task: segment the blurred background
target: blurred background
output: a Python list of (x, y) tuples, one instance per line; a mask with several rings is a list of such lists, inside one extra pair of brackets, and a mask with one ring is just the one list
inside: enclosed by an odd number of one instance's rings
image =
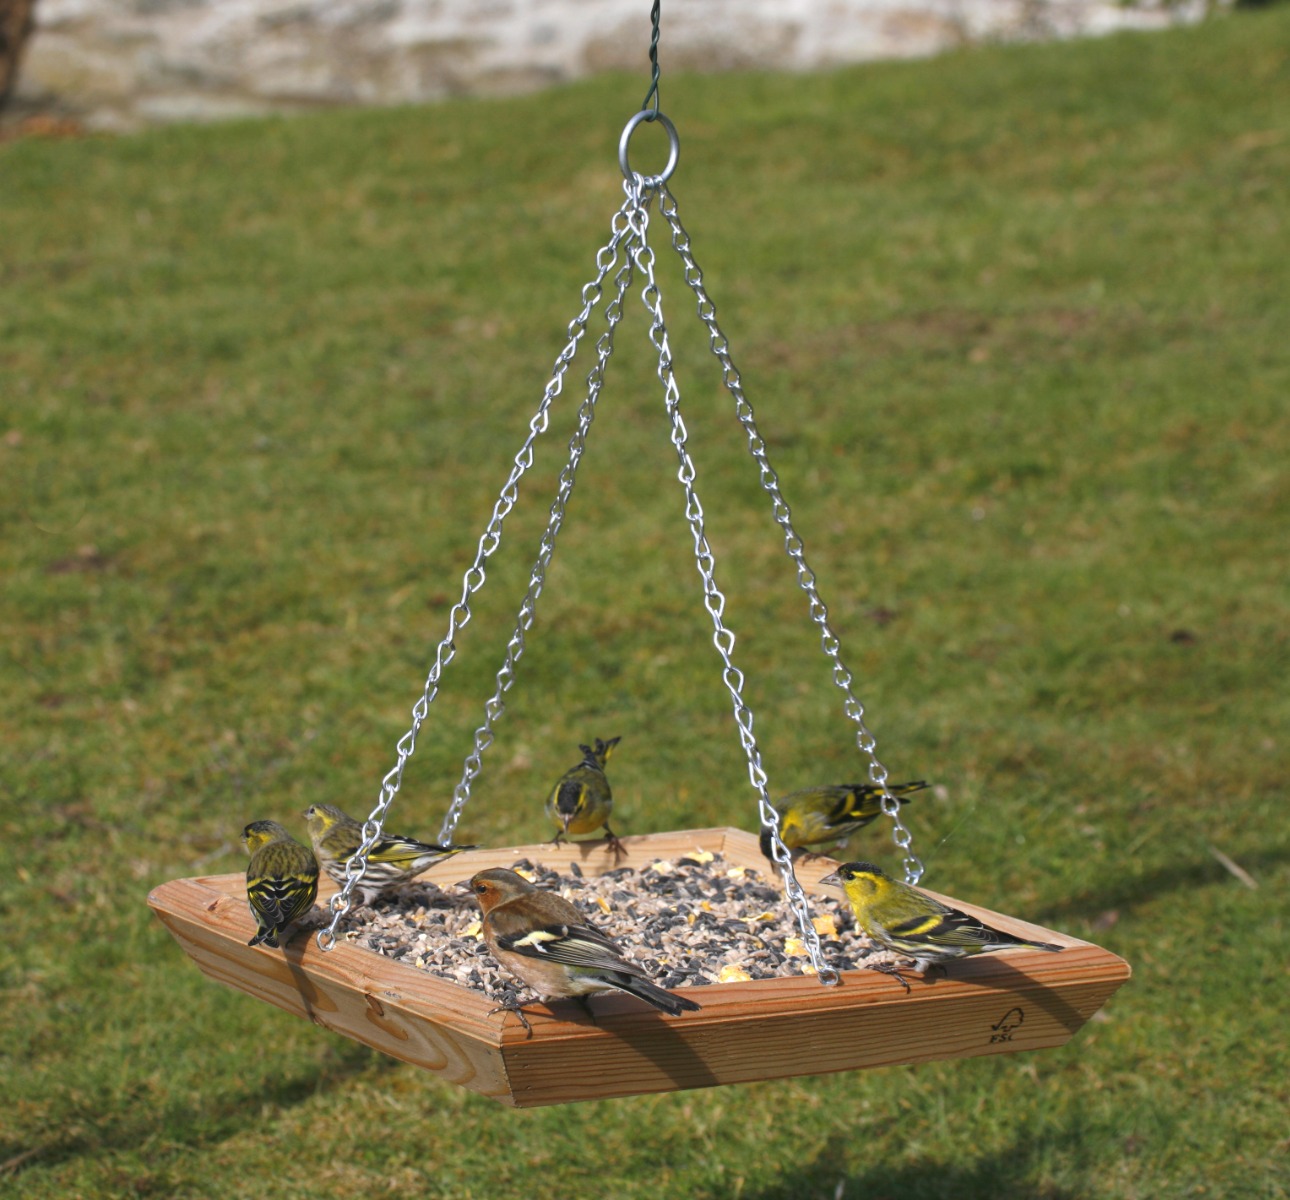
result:
[[(641, 28), (650, 7), (639, 0), (0, 0), (0, 31), (7, 28), (10, 48), (26, 23), (33, 31), (10, 103), (17, 111), (77, 119), (92, 129), (126, 129), (157, 121), (204, 120), (347, 105), (385, 105), (527, 92), (613, 69), (637, 69), (641, 61)], [(669, 0), (666, 56), (670, 70), (814, 70), (874, 59), (917, 57), (985, 41), (1040, 40), (1197, 21), (1221, 0), (780, 0)]]

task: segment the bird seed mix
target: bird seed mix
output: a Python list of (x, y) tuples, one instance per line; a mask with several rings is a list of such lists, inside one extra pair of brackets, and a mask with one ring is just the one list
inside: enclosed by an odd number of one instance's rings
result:
[[(733, 865), (706, 850), (670, 860), (655, 860), (643, 868), (622, 867), (599, 875), (563, 874), (525, 859), (512, 866), (539, 887), (559, 892), (613, 940), (626, 957), (641, 964), (651, 981), (668, 989), (814, 973), (796, 922), (779, 888), (755, 870)], [(454, 886), (443, 890), (430, 883), (411, 883), (378, 900), (374, 906), (354, 909), (343, 936), (353, 944), (484, 993), (501, 1004), (523, 989), (496, 962), (481, 937), (479, 911), (472, 897)], [(812, 900), (811, 913), (827, 963), (844, 972), (874, 965), (891, 957), (875, 948), (858, 932), (848, 906), (839, 900)]]

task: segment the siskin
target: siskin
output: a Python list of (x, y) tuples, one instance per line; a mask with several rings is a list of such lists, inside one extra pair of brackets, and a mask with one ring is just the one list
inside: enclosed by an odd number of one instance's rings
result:
[[(472, 846), (446, 846), (383, 833), (368, 852), (366, 873), (354, 885), (361, 905), (369, 905), (384, 891), (409, 880), (439, 862)], [(311, 805), (303, 812), (318, 861), (330, 877), (343, 887), (346, 880), (346, 863), (357, 852), (363, 841), (362, 825), (335, 805)]]
[[(1026, 948), (1059, 953), (1065, 947), (1020, 938), (992, 927), (962, 911), (946, 905), (919, 890), (893, 878), (871, 863), (850, 861), (818, 882), (840, 884), (854, 911), (860, 929), (876, 944), (914, 960), (916, 973), (921, 974), (931, 965), (978, 954), (1014, 948)], [(895, 968), (882, 966), (873, 968), (895, 976), (908, 990), (908, 985)]]
[(310, 910), (316, 899), (319, 869), (313, 854), (281, 825), (267, 820), (251, 822), (243, 830), (243, 842), (251, 856), (246, 873), (248, 903), (259, 929), (247, 944), (254, 946), (262, 943), (273, 948), (279, 947), (279, 937), (290, 924)]
[(620, 737), (606, 741), (596, 738), (594, 748), (584, 745), (579, 746), (584, 756), (581, 762), (562, 776), (548, 798), (545, 811), (549, 819), (559, 827), (552, 845), (558, 845), (563, 838), (573, 834), (591, 833), (603, 826), (610, 845), (616, 855), (622, 852), (622, 845), (607, 823), (612, 810), (612, 793), (604, 768)]
[(477, 873), (467, 884), (481, 907), (483, 937), (500, 964), (544, 998), (583, 998), (596, 993), (615, 990), (629, 993), (670, 1015), (699, 1010), (699, 1004), (658, 987), (646, 979), (640, 966), (625, 959), (609, 937), (591, 925), (574, 905), (557, 894), (537, 888), (509, 869), (497, 868)]
[[(873, 783), (810, 787), (775, 801), (775, 807), (780, 816), (780, 835), (790, 852), (805, 846), (832, 841), (843, 843), (855, 832), (882, 814), (882, 790)], [(904, 804), (907, 796), (927, 787), (925, 780), (888, 786), (891, 794)], [(764, 827), (761, 836), (761, 851), (767, 858), (771, 858), (771, 831)]]

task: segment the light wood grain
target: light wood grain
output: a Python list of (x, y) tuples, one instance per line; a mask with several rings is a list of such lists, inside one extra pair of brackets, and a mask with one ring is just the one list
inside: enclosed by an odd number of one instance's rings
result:
[[(245, 877), (237, 874), (178, 880), (162, 885), (148, 897), (151, 907), (205, 974), (221, 982), (508, 1104), (528, 1106), (1056, 1046), (1065, 1043), (1131, 974), (1127, 962), (1093, 944), (951, 898), (941, 898), (1006, 930), (1068, 947), (1060, 954), (1023, 950), (954, 964), (946, 977), (912, 981), (909, 996), (895, 981), (871, 971), (847, 971), (836, 988), (802, 975), (681, 990), (703, 1005), (699, 1011), (668, 1018), (627, 995), (609, 994), (592, 999), (594, 1022), (577, 1004), (525, 1005), (532, 1033), (481, 994), (342, 941), (328, 954), (319, 950), (311, 934), (297, 933), (281, 951), (245, 945), (255, 928), (245, 902)], [(602, 842), (489, 848), (462, 853), (427, 872), (425, 877), (447, 887), (479, 870), (528, 858), (565, 871), (575, 861), (586, 875), (706, 849), (770, 875), (753, 834), (719, 827), (622, 838), (629, 857), (616, 863)], [(840, 903), (840, 892), (817, 884), (837, 863), (823, 857), (802, 862), (797, 869), (802, 885), (827, 907)], [(327, 880), (319, 890), (322, 902), (335, 890)]]

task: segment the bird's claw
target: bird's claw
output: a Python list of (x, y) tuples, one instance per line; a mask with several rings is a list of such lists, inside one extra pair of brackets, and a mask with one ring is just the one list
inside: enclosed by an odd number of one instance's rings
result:
[(620, 862), (628, 856), (628, 851), (617, 836), (612, 833), (606, 825), (606, 842), (609, 849), (614, 858), (616, 864)]
[(512, 1013), (517, 1016), (530, 1037), (532, 1033), (532, 1027), (520, 1003), (517, 995), (509, 991), (505, 996), (503, 1003), (489, 1011), (488, 1016), (501, 1012)]
[(888, 962), (874, 964), (868, 964), (867, 969), (890, 976), (903, 986), (907, 995), (912, 990), (910, 985), (895, 963)]

